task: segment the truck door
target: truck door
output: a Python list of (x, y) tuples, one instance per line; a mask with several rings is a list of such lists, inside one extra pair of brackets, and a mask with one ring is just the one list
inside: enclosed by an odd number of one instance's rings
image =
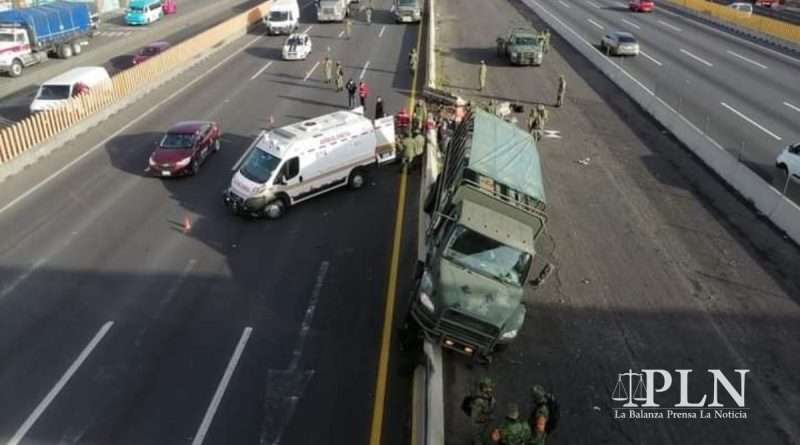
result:
[(396, 154), (395, 139), (394, 116), (391, 115), (375, 120), (374, 123), (376, 138), (376, 161), (380, 164), (384, 164), (393, 161), (397, 158)]

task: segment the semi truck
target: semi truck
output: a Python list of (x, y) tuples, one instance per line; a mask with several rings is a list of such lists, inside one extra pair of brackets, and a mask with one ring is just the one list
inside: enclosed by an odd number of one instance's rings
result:
[(81, 53), (83, 45), (87, 43), (93, 32), (93, 24), (89, 7), (87, 3), (74, 3), (60, 1), (36, 7), (17, 9), (0, 12), (0, 72), (4, 72), (13, 77), (21, 76), (24, 68), (47, 60), (49, 53), (65, 59)]
[(475, 110), (464, 117), (445, 148), (441, 172), (432, 186), (423, 206), (430, 219), (424, 235), (425, 252), (418, 265), (416, 285), (410, 306), (410, 316), (428, 340), (465, 354), (489, 358), (494, 351), (516, 338), (523, 324), (526, 312), (523, 295), (536, 253), (536, 241), (544, 231), (547, 219), (546, 204), (539, 157), (534, 139), (515, 125), (481, 110)]

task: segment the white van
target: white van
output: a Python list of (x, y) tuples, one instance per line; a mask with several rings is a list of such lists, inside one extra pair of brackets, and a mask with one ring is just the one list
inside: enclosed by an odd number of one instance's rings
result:
[(272, 6), (268, 14), (264, 19), (265, 24), (270, 34), (289, 34), (297, 30), (300, 16), (300, 10), (297, 0), (277, 0)]
[(363, 111), (360, 107), (350, 111), (339, 111), (312, 119), (261, 133), (251, 146), (232, 179), (229, 189), (224, 192), (224, 201), (235, 213), (259, 217), (264, 216), (273, 219), (280, 218), (288, 207), (331, 190), (345, 186), (355, 189), (361, 188), (366, 182), (366, 168), (371, 165), (389, 162), (396, 158), (393, 115), (373, 121), (363, 116)]
[(90, 90), (101, 88), (109, 88), (111, 84), (111, 79), (105, 68), (97, 66), (91, 67), (78, 67), (57, 76), (43, 83), (40, 87), (30, 107), (31, 113), (60, 107), (67, 103), (70, 98), (75, 97)]
[(333, 22), (331, 21), (339, 22), (344, 21), (349, 14), (349, 4), (347, 0), (321, 0), (318, 2), (317, 17), (318, 22)]

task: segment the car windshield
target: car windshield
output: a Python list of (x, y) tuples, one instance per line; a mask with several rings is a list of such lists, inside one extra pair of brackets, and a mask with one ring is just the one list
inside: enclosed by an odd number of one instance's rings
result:
[(536, 44), (536, 40), (532, 37), (516, 37), (514, 41), (515, 45), (532, 45)]
[(184, 149), (191, 148), (193, 144), (194, 140), (194, 133), (168, 133), (164, 135), (164, 136), (160, 144), (160, 148), (171, 149)]
[(619, 42), (624, 43), (636, 43), (636, 39), (630, 36), (618, 36), (618, 38)]
[(499, 281), (516, 286), (522, 286), (531, 263), (531, 255), (515, 248), (501, 243), (461, 226), (457, 226), (445, 249), (444, 256), (456, 263), (464, 267)]
[(266, 183), (272, 175), (272, 174), (282, 160), (260, 149), (255, 149), (248, 157), (241, 168), (240, 173), (248, 179), (258, 183)]
[(9, 33), (0, 33), (0, 42), (13, 42), (14, 40), (14, 35)]
[(49, 100), (56, 100), (65, 99), (69, 98), (70, 92), (70, 85), (43, 85), (41, 88), (37, 97), (38, 99)]
[(135, 6), (133, 6), (129, 8), (129, 11), (133, 13), (139, 13), (143, 12), (143, 8)]
[(269, 15), (269, 20), (274, 21), (284, 21), (288, 20), (288, 15), (289, 15), (288, 11), (271, 11)]

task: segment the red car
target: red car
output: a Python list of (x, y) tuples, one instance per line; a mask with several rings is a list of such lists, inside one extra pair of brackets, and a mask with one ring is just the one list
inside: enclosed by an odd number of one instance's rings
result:
[(174, 125), (166, 132), (155, 151), (150, 155), (148, 171), (154, 175), (166, 177), (186, 175), (198, 173), (201, 165), (211, 153), (219, 151), (221, 147), (220, 142), (221, 133), (217, 124), (213, 122), (199, 121), (186, 121)]
[(655, 6), (653, 0), (631, 0), (629, 3), (629, 9), (634, 12), (652, 12)]
[(141, 49), (134, 55), (132, 63), (135, 65), (143, 62), (147, 60), (152, 57), (156, 56), (160, 54), (170, 47), (169, 42), (163, 41), (158, 41), (150, 44)]

